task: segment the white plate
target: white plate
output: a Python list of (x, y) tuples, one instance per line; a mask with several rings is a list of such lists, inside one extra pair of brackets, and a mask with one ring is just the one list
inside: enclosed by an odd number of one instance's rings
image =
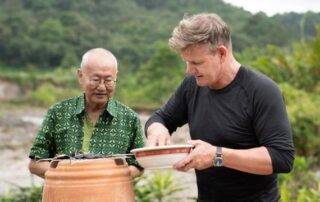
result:
[(173, 165), (181, 160), (186, 157), (193, 147), (193, 145), (184, 145), (178, 144), (180, 145), (175, 145), (157, 146), (140, 148), (131, 150), (131, 151), (135, 156), (139, 164), (146, 169), (172, 168)]

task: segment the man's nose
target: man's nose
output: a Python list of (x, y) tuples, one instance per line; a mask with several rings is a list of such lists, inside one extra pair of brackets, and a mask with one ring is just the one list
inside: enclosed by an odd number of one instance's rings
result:
[(97, 87), (97, 89), (103, 91), (107, 88), (104, 82), (103, 81), (99, 83)]

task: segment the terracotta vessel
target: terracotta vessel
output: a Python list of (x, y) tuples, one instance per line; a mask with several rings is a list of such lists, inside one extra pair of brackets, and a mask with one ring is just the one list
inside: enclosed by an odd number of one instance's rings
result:
[(51, 162), (51, 168), (45, 173), (45, 181), (42, 202), (134, 202), (134, 194), (129, 169), (125, 160), (120, 158), (115, 159), (111, 158), (104, 158), (106, 159), (68, 160), (64, 160), (57, 162)]

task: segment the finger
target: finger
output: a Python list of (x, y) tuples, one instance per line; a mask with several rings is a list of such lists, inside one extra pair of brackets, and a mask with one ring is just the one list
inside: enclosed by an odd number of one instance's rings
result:
[(180, 167), (176, 168), (173, 168), (178, 171), (185, 172), (185, 171), (184, 167)]
[(176, 168), (177, 171), (183, 172), (187, 172), (188, 170), (187, 171), (186, 167), (182, 167), (180, 168)]
[(148, 138), (146, 142), (146, 146), (155, 146), (155, 140), (151, 139), (153, 138)]
[(189, 155), (180, 161), (178, 163), (174, 164), (174, 168), (176, 169), (180, 169), (184, 167), (191, 162), (192, 158), (190, 157), (190, 153)]
[(192, 160), (191, 162), (187, 164), (184, 168), (184, 172), (186, 172), (190, 170), (191, 169), (195, 168), (195, 166)]
[(187, 169), (193, 168), (194, 165), (193, 165), (196, 159), (195, 159), (197, 155), (198, 151), (196, 150), (192, 150), (186, 158), (185, 158), (176, 165), (180, 167), (178, 168), (186, 167), (184, 166), (189, 165), (189, 167), (188, 168), (184, 168), (184, 170), (189, 170)]
[(161, 134), (158, 139), (158, 146), (162, 146), (166, 145), (167, 139), (166, 141), (167, 137), (167, 136), (163, 134)]
[(184, 172), (186, 172), (195, 167), (194, 166), (193, 161), (192, 160), (191, 162), (190, 162), (183, 167), (179, 167), (177, 170)]
[(166, 145), (170, 145), (171, 144), (171, 140), (169, 134), (166, 139)]
[(149, 146), (156, 146), (157, 144), (157, 140), (156, 136), (152, 135), (154, 136), (149, 136), (146, 143), (148, 147)]
[(185, 172), (186, 168), (186, 166), (189, 164), (176, 164), (172, 167), (175, 169), (179, 171)]
[(188, 144), (192, 144), (192, 145), (196, 146), (202, 143), (204, 141), (198, 140), (191, 140), (187, 141)]
[(163, 138), (161, 137), (163, 136), (159, 137), (157, 142), (157, 146), (161, 146), (165, 145), (165, 139)]
[(180, 171), (184, 170), (182, 169), (188, 164), (186, 164), (182, 162), (179, 162), (175, 164), (174, 163), (173, 168), (178, 170)]

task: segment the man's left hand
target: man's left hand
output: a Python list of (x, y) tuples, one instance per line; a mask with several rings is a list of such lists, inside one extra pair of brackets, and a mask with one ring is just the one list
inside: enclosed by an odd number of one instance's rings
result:
[(210, 167), (213, 166), (213, 163), (216, 150), (216, 147), (208, 143), (201, 140), (191, 140), (187, 143), (194, 145), (194, 148), (187, 157), (182, 160), (176, 164), (175, 163), (174, 168), (180, 171), (184, 171), (185, 172), (193, 168), (198, 170), (202, 170)]

